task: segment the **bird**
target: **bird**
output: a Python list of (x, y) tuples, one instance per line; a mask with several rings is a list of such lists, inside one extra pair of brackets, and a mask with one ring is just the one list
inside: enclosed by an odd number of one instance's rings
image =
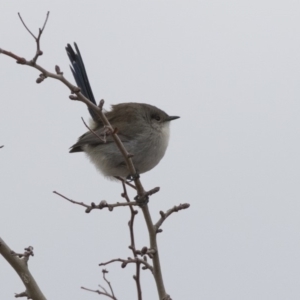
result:
[[(113, 139), (111, 131), (103, 123), (92, 109), (88, 108), (92, 119), (91, 126), (91, 130), (80, 136), (75, 144), (70, 147), (70, 153), (81, 152), (85, 152), (91, 161), (102, 174), (108, 178), (113, 179), (117, 177), (127, 179), (149, 171), (158, 164), (165, 154), (169, 142), (170, 130), (169, 126), (171, 121), (179, 118), (179, 116), (170, 116), (162, 110), (152, 105), (144, 103), (129, 102), (112, 105), (111, 110), (103, 112), (113, 128), (115, 128), (119, 137), (126, 149), (132, 156), (132, 160), (136, 170), (137, 174), (130, 174), (127, 165), (123, 156)], [(76, 43), (74, 43), (76, 53), (70, 44), (67, 44), (66, 50), (71, 63), (70, 67), (75, 80), (83, 95), (89, 99), (92, 103), (96, 104), (95, 99), (88, 78), (81, 54)]]

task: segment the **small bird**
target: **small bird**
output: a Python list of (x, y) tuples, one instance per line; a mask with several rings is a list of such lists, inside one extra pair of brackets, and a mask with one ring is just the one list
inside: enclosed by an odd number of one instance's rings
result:
[[(112, 110), (104, 113), (113, 128), (117, 128), (119, 137), (123, 143), (127, 151), (133, 155), (132, 160), (138, 174), (144, 173), (150, 170), (156, 166), (165, 154), (168, 144), (170, 131), (169, 128), (170, 121), (180, 118), (177, 116), (170, 116), (165, 112), (154, 106), (142, 103), (121, 103), (116, 105), (112, 105)], [(89, 131), (82, 135), (74, 145), (70, 149), (70, 153), (79, 152), (85, 152), (98, 169), (106, 176), (112, 178), (117, 177), (128, 178), (130, 174), (123, 156), (113, 140), (111, 133), (98, 118), (93, 110), (89, 108), (89, 111), (93, 120), (91, 127), (93, 132)], [(72, 65), (71, 70), (78, 86), (80, 87), (81, 91), (91, 102), (96, 103), (87, 75), (81, 55), (77, 45), (74, 42), (76, 53), (68, 43), (66, 50)]]

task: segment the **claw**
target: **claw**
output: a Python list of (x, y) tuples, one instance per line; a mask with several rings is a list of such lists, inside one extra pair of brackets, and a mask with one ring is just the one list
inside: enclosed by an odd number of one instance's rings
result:
[(135, 180), (140, 178), (140, 175), (137, 173), (133, 174), (135, 175), (129, 175), (126, 177), (126, 181), (128, 182), (131, 182)]

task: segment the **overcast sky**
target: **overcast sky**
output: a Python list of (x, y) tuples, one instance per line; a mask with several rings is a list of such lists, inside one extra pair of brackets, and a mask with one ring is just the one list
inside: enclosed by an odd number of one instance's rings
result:
[[(2, 1), (0, 13), (0, 47), (29, 59), (35, 55), (35, 44), (18, 19), (17, 12), (21, 13), (28, 26), (36, 33), (43, 23), (48, 9), (51, 15), (41, 43), (43, 55), (38, 62), (51, 71), (58, 64), (68, 79), (73, 81), (64, 47), (75, 40), (79, 45), (96, 98), (105, 100), (105, 107), (122, 102), (139, 102), (151, 104), (182, 118), (171, 123), (171, 137), (166, 155), (156, 168), (140, 177), (145, 189), (161, 186), (161, 191), (150, 199), (150, 209), (154, 220), (159, 219), (159, 211), (186, 202), (192, 204), (189, 209), (174, 215), (167, 220), (158, 239), (166, 291), (175, 299), (235, 300), (300, 299), (300, 239), (299, 140), (300, 112), (300, 1), (233, 1), (56, 1)], [(98, 299), (102, 296), (80, 290), (81, 286), (97, 289), (99, 284), (103, 285), (100, 263), (114, 258), (130, 256), (128, 222), (130, 216), (128, 209), (122, 208), (109, 212), (105, 210), (85, 214), (82, 207), (72, 205), (51, 192), (55, 190), (77, 201), (98, 202), (104, 199), (110, 203), (120, 201), (121, 185), (104, 178), (82, 153), (69, 154), (68, 149), (86, 129), (80, 118), (90, 119), (86, 108), (82, 103), (69, 100), (69, 90), (59, 82), (48, 79), (38, 86), (35, 81), (39, 74), (36, 70), (17, 64), (9, 58), (0, 54), (0, 145), (6, 145), (0, 152), (0, 180), (1, 184), (0, 235), (13, 250), (20, 253), (26, 246), (33, 245), (36, 255), (30, 259), (30, 269), (48, 299)], [(122, 270), (118, 264), (108, 266), (110, 280), (119, 299), (136, 299), (133, 265)], [(4, 259), (0, 258), (0, 299), (13, 299), (15, 292), (22, 292), (24, 287), (16, 274)], [(143, 300), (158, 299), (154, 282), (148, 271), (142, 273)], [(149, 245), (143, 217), (139, 212), (136, 229), (137, 248)]]

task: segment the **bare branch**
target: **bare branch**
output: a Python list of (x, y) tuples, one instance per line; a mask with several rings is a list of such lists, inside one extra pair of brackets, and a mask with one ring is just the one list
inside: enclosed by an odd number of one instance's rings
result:
[(147, 195), (145, 196), (150, 196), (158, 192), (159, 192), (160, 188), (158, 187), (156, 187), (150, 190), (145, 193)]
[(155, 250), (156, 252), (152, 259), (153, 263), (153, 274), (160, 299), (162, 299), (168, 295), (166, 292), (164, 285), (161, 268), (158, 249), (157, 240), (156, 228), (154, 227), (149, 209), (148, 205), (145, 205), (141, 207), (146, 223), (148, 231), (150, 242), (150, 248)]
[(158, 221), (154, 226), (156, 228), (156, 232), (159, 232), (159, 229), (160, 227), (167, 217), (169, 217), (172, 213), (177, 212), (181, 210), (186, 209), (190, 207), (190, 204), (186, 203), (182, 204), (181, 204), (170, 209), (165, 213), (161, 211), (160, 212), (161, 217)]
[(93, 130), (87, 125), (83, 118), (81, 118), (83, 122), (87, 129), (102, 141), (105, 143), (106, 143), (106, 134), (103, 139), (102, 137), (101, 137)]
[(17, 293), (15, 293), (15, 298), (22, 297), (27, 297), (29, 300), (29, 297), (26, 291), (25, 292)]
[(18, 13), (18, 15), (23, 25), (26, 29), (32, 36), (36, 41), (36, 38), (34, 34), (32, 33), (23, 20), (20, 13)]
[(82, 206), (86, 208), (85, 212), (88, 213), (94, 209), (99, 209), (108, 208), (109, 211), (112, 211), (115, 207), (130, 206), (138, 206), (138, 203), (134, 202), (124, 202), (120, 203), (118, 202), (113, 204), (109, 204), (104, 200), (102, 200), (97, 206), (96, 204), (92, 202), (91, 205), (88, 205), (82, 202), (78, 202), (67, 197), (55, 191), (52, 192), (57, 195), (74, 204), (76, 204)]
[(136, 187), (132, 184), (126, 180), (121, 177), (117, 176), (114, 177), (119, 180), (123, 183), (127, 185), (136, 190)]
[(24, 261), (27, 263), (29, 259), (30, 256), (34, 256), (33, 249), (33, 248), (34, 247), (30, 246), (24, 249), (26, 251), (23, 253), (16, 253), (13, 251), (12, 250), (11, 255), (16, 256), (18, 256), (20, 258), (24, 258)]
[(108, 274), (108, 271), (104, 269), (102, 270), (103, 276), (103, 278), (107, 283), (110, 289), (111, 293), (112, 296), (115, 297), (111, 284), (107, 279), (105, 275), (107, 272)]
[[(135, 217), (138, 212), (139, 211), (134, 210), (132, 206), (130, 206), (131, 218), (128, 224), (130, 232), (131, 244), (129, 248), (132, 250), (133, 256), (137, 259), (138, 254), (136, 250), (134, 232), (134, 221)], [(136, 264), (136, 273), (134, 277), (133, 277), (136, 283), (137, 290), (138, 300), (142, 300), (142, 293), (140, 281), (140, 264), (138, 261)], [(123, 190), (122, 197), (124, 197), (128, 203), (130, 202), (129, 195), (128, 197), (126, 186), (123, 180), (122, 182)]]
[(103, 266), (116, 262), (122, 262), (121, 267), (124, 268), (128, 265), (126, 264), (135, 263), (133, 264), (139, 263), (144, 265), (144, 268), (142, 269), (149, 269), (152, 273), (153, 271), (153, 267), (146, 261), (139, 258), (129, 258), (126, 260), (127, 259), (116, 258), (118, 259), (113, 259), (109, 261), (102, 263), (99, 264), (99, 266)]
[(50, 12), (48, 11), (46, 15), (46, 20), (45, 18), (44, 24), (41, 30), (39, 31), (43, 32), (47, 23), (49, 16)]
[(105, 275), (108, 271), (104, 269), (102, 270), (103, 276), (103, 278), (105, 282), (106, 282), (110, 289), (111, 293), (107, 292), (106, 289), (99, 284), (99, 287), (105, 292), (103, 292), (99, 290), (94, 290), (83, 287), (81, 287), (82, 289), (93, 292), (98, 293), (98, 294), (106, 296), (112, 299), (117, 300), (117, 299), (114, 294), (111, 284), (107, 279)]
[(0, 48), (0, 54), (3, 54), (8, 56), (16, 60), (17, 63), (22, 64), (26, 64), (26, 59), (22, 57), (18, 56), (17, 55), (13, 53)]
[(104, 287), (103, 287), (99, 284), (97, 285), (106, 293), (108, 293)]
[(88, 288), (82, 287), (81, 288), (81, 289), (92, 292), (97, 293), (97, 294), (106, 296), (114, 300), (116, 300), (118, 299), (113, 296), (105, 292), (101, 292), (100, 290), (93, 290)]
[(49, 10), (46, 15), (46, 17), (42, 28), (43, 29), (39, 28), (39, 33), (37, 37), (32, 33), (23, 20), (20, 13), (18, 13), (18, 15), (23, 25), (30, 34), (34, 39), (36, 42), (37, 48), (36, 53), (34, 57), (31, 61), (31, 64), (35, 64), (39, 56), (41, 56), (43, 53), (40, 48), (40, 40), (43, 32), (47, 23), (49, 16)]
[(101, 112), (102, 112), (102, 110), (104, 105), (104, 101), (102, 98), (99, 102), (98, 106)]
[(31, 274), (28, 268), (27, 262), (29, 257), (33, 255), (33, 247), (25, 248), (24, 254), (17, 254), (11, 250), (5, 242), (0, 237), (0, 253), (13, 268), (21, 279), (26, 288), (26, 291), (16, 294), (15, 297), (26, 297), (30, 299), (39, 300), (46, 300), (46, 298), (43, 294), (35, 280)]

